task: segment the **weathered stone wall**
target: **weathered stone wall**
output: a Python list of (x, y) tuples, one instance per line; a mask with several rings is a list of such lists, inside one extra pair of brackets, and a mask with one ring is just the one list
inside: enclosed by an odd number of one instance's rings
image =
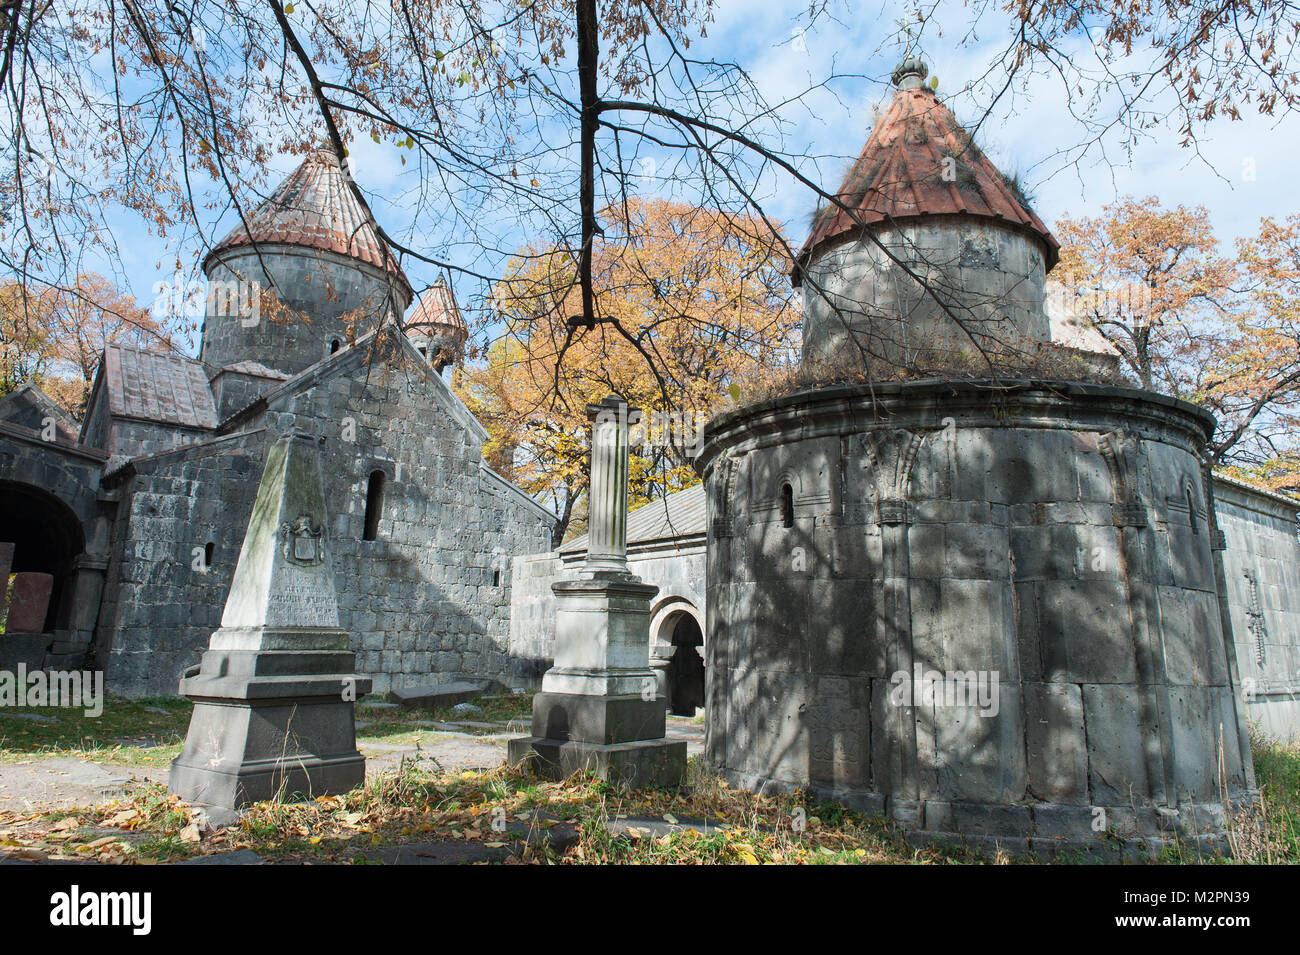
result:
[[(17, 570), (37, 569), (55, 576), (50, 602), (53, 637), (48, 662), (60, 666), (80, 666), (96, 625), (109, 546), (114, 500), (98, 491), (107, 455), (65, 440), (43, 441), (38, 432), (5, 422), (0, 425), (0, 492), (3, 496), (7, 531), (16, 546), (13, 568)], [(28, 563), (31, 553), (59, 563), (37, 568)]]
[(110, 419), (107, 442), (104, 449), (114, 456), (135, 457), (165, 452), (195, 442), (211, 435), (212, 431), (169, 424), (120, 419)]
[[(1219, 753), (1229, 794), (1253, 786), (1221, 631), (1202, 478), (1195, 454), (1208, 418), (1185, 403), (1120, 389), (1054, 383), (1049, 387), (916, 384), (823, 391), (766, 403), (712, 422), (702, 457), (711, 504), (708, 587), (708, 761), (744, 786), (808, 786), (925, 831), (1036, 840), (1050, 849), (1058, 836), (1088, 843), (1097, 813), (1121, 836), (1154, 839), (1175, 824), (1189, 837), (1216, 838), (1221, 823)], [(918, 664), (926, 674), (974, 676), (995, 699), (993, 709), (962, 700), (927, 699), (913, 681)]]
[(69, 508), (81, 525), (85, 543), (100, 554), (105, 543), (104, 531), (99, 527), (100, 510), (97, 499), (99, 480), (104, 468), (106, 455), (94, 449), (84, 448), (65, 440), (44, 441), (38, 430), (7, 423), (0, 423), (0, 480), (26, 485), (56, 498)]
[[(556, 605), (551, 583), (581, 574), (584, 553), (549, 553), (516, 556), (513, 561), (513, 589), (510, 608), (509, 640), (510, 654), (515, 664), (515, 685), (538, 687), (545, 670), (552, 664)], [(705, 550), (699, 545), (679, 547), (667, 540), (660, 546), (628, 553), (629, 570), (645, 582), (659, 587), (659, 593), (651, 600), (651, 658), (671, 656), (669, 624), (671, 613), (689, 606), (702, 623), (705, 618)]]
[[(198, 662), (212, 632), (217, 629), (256, 492), (266, 448), (266, 434), (260, 430), (222, 438), (137, 463), (108, 481), (121, 495), (95, 649), (96, 662), (105, 670), (106, 687), (113, 693), (131, 696), (176, 695), (182, 671)], [(205, 547), (212, 543), (212, 563), (205, 562)]]
[(1225, 537), (1224, 565), (1229, 607), (1236, 647), (1242, 698), (1246, 701), (1245, 716), (1268, 735), (1286, 740), (1300, 739), (1300, 543), (1296, 516), (1300, 505), (1229, 480), (1216, 480), (1214, 489), (1219, 527)]
[[(7, 421), (43, 434), (52, 433), (63, 440), (75, 442), (79, 435), (79, 425), (70, 415), (59, 407), (35, 386), (24, 386), (0, 398), (0, 421)], [(47, 431), (48, 425), (53, 425), (53, 432)]]
[[(109, 426), (108, 403), (99, 393), (92, 393), (90, 405), (92, 412), (90, 417), (84, 422), (79, 439), (82, 443), (92, 448), (107, 449), (109, 442)], [(102, 387), (102, 379), (98, 384)]]
[(706, 554), (703, 546), (695, 546), (679, 551), (667, 547), (653, 551), (629, 555), (629, 564), (633, 572), (646, 582), (658, 586), (660, 590), (651, 603), (651, 656), (665, 658), (671, 655), (671, 632), (666, 627), (665, 612), (686, 605), (694, 609), (702, 625), (705, 618), (705, 574)]
[(284, 378), (271, 378), (228, 371), (222, 371), (212, 381), (219, 419), (223, 420), (237, 412), (244, 409), (259, 397), (284, 384)]
[[(1044, 306), (1045, 273), (1042, 246), (1038, 240), (991, 220), (969, 217), (933, 216), (872, 231), (899, 261), (928, 282), (970, 332), (980, 335), (986, 348), (994, 338), (1003, 345), (1032, 349), (1051, 338)], [(855, 356), (860, 347), (876, 358), (914, 356), (916, 349), (974, 350), (969, 338), (914, 278), (874, 243), (862, 236), (824, 251), (807, 266), (804, 279), (803, 362), (809, 364)]]
[(276, 315), (266, 306), (255, 317), (242, 314), (221, 295), (209, 293), (200, 357), (214, 371), (226, 365), (248, 360), (294, 375), (328, 356), (335, 342), (345, 347), (349, 340), (346, 318), (360, 319), (351, 335), (357, 339), (374, 329), (385, 315), (395, 311), (399, 317), (409, 305), (409, 291), (380, 270), (360, 262), (330, 253), (291, 246), (261, 245), (255, 253), (250, 247), (222, 252), (221, 261), (212, 263), (208, 273), (210, 287), (247, 289), (253, 282), (265, 289), (274, 288), (280, 299), (300, 317)]
[(509, 632), (509, 650), (516, 669), (512, 675), (513, 685), (539, 689), (542, 676), (553, 660), (556, 606), (550, 584), (566, 576), (562, 560), (555, 551), (514, 557), (512, 564), (512, 587)]
[[(482, 432), (431, 371), (367, 364), (364, 350), (344, 352), (241, 426), (277, 435), (299, 428), (320, 438), (341, 625), (351, 633), (360, 673), (373, 678), (376, 692), (419, 683), (479, 676), (503, 678), (509, 673), (510, 555), (540, 551), (549, 540), (551, 517), (480, 464)], [(113, 632), (102, 634), (111, 689), (127, 694), (174, 693), (182, 669), (196, 662), (219, 618), (261, 470), (266, 437), (253, 430), (142, 464), (130, 492), (130, 514), (119, 529), (120, 593), (113, 610)], [(363, 540), (367, 485), (375, 469), (387, 475), (377, 540)], [(213, 538), (218, 556), (208, 574), (198, 576), (177, 558)]]

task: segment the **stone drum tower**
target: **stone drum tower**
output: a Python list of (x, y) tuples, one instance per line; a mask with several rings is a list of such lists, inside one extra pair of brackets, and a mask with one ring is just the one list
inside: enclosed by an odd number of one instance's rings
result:
[(1015, 183), (997, 170), (923, 81), (928, 67), (908, 57), (892, 73), (897, 91), (837, 194), (842, 205), (828, 204), (816, 217), (795, 269), (793, 281), (804, 290), (804, 364), (868, 358), (913, 367), (993, 350), (1009, 355), (1023, 355), (1049, 339), (1049, 322), (1043, 306), (1045, 275), (1057, 262), (1059, 245), (1023, 200)]
[(375, 328), (390, 316), (400, 319), (412, 300), (412, 289), (405, 274), (377, 230), (371, 212), (351, 188), (348, 176), (331, 150), (312, 152), (275, 192), (211, 250), (202, 264), (210, 285), (200, 358), (214, 370), (247, 375), (250, 362), (286, 375), (296, 374)]
[[(1212, 431), (1212, 417), (1188, 403), (1130, 388), (1033, 374), (1035, 356), (1052, 358), (1041, 289), (1058, 247), (1044, 226), (922, 82), (925, 65), (909, 58), (893, 74), (898, 91), (832, 206), (817, 220), (797, 266), (805, 297), (805, 366), (812, 373), (831, 355), (860, 357), (858, 378), (761, 402), (710, 422), (700, 463), (709, 495), (707, 760), (736, 783), (750, 787), (803, 788), (894, 819), (916, 839), (943, 837), (1022, 850), (1161, 845), (1171, 839), (1214, 845), (1222, 839), (1226, 805), (1250, 797), (1254, 779), (1234, 693), (1233, 648), (1219, 616), (1216, 550), (1199, 453)], [(977, 336), (1020, 355), (1021, 375), (871, 376), (893, 359), (904, 372), (922, 342), (938, 362), (967, 351)]]

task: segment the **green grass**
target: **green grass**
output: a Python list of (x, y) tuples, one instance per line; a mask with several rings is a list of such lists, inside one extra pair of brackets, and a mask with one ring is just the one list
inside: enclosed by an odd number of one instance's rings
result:
[[(181, 752), (193, 705), (187, 700), (169, 697), (131, 699), (106, 697), (101, 715), (90, 718), (80, 709), (45, 707), (0, 709), (0, 765), (62, 756), (131, 767), (166, 766)], [(477, 701), (484, 713), (457, 718), (448, 707), (433, 711), (359, 707), (357, 721), (369, 724), (357, 732), (358, 740), (404, 745), (448, 735), (432, 726), (422, 726), (420, 722), (488, 722), (530, 718), (531, 694)], [(479, 736), (505, 730), (465, 727), (465, 732)], [(32, 714), (52, 718), (55, 722), (34, 721), (21, 717)]]
[(1285, 744), (1253, 735), (1251, 748), (1262, 802), (1262, 812), (1272, 842), (1277, 845), (1271, 847), (1279, 856), (1276, 861), (1300, 863), (1300, 742)]
[[(121, 802), (74, 810), (0, 814), (0, 846), (33, 848), (65, 858), (92, 851), (123, 861), (175, 861), (195, 854), (249, 848), (272, 860), (356, 862), (362, 849), (429, 840), (496, 840), (489, 820), (502, 810), (516, 821), (542, 810), (553, 825), (562, 819), (579, 830), (578, 843), (561, 857), (546, 847), (518, 848), (521, 861), (549, 863), (644, 863), (951, 864), (1029, 861), (1006, 855), (993, 858), (959, 846), (914, 848), (886, 821), (797, 796), (761, 796), (728, 787), (691, 758), (688, 785), (677, 791), (630, 791), (590, 778), (550, 783), (504, 767), (485, 772), (447, 773), (415, 760), (372, 778), (351, 793), (302, 803), (271, 801), (254, 806), (240, 827), (196, 843), (181, 836), (192, 819), (190, 811), (156, 783), (137, 787)], [(0, 765), (62, 755), (128, 765), (163, 767), (175, 756), (188, 723), (190, 703), (174, 699), (128, 700), (110, 698), (98, 720), (73, 710), (26, 710), (56, 717), (58, 723), (26, 722), (0, 710)], [(1255, 736), (1251, 744), (1262, 802), (1255, 813), (1232, 815), (1229, 826), (1236, 858), (1204, 857), (1189, 845), (1167, 848), (1160, 861), (1172, 863), (1300, 863), (1300, 743), (1283, 744)], [(402, 742), (448, 735), (418, 725), (415, 720), (454, 720), (449, 711), (360, 710), (359, 719), (373, 721), (358, 737), (364, 741)], [(650, 819), (705, 818), (713, 823), (709, 832), (611, 833), (607, 824), (621, 816)], [(527, 717), (532, 700), (521, 697), (485, 701), (482, 722)], [(91, 849), (107, 828), (122, 840), (106, 848)], [(1097, 861), (1081, 855), (1061, 857), (1060, 862)], [(115, 739), (139, 740), (153, 745), (135, 748)], [(802, 832), (791, 824), (797, 816), (807, 822)]]
[[(0, 764), (44, 758), (70, 757), (130, 766), (164, 766), (179, 753), (189, 721), (192, 704), (186, 700), (167, 697), (135, 699), (107, 697), (99, 717), (86, 716), (83, 710), (48, 707), (29, 707), (12, 710), (0, 709)], [(52, 718), (58, 722), (40, 722), (19, 718), (19, 714), (34, 714)]]
[[(473, 701), (483, 712), (464, 716), (455, 715), (450, 706), (434, 710), (412, 709), (367, 708), (363, 704), (358, 707), (357, 720), (367, 725), (358, 730), (358, 739), (403, 745), (412, 745), (417, 741), (447, 735), (435, 727), (420, 724), (466, 722), (489, 723), (531, 719), (532, 693), (514, 696), (483, 698)], [(488, 735), (505, 732), (504, 726), (494, 728), (466, 726), (462, 732), (472, 735)]]

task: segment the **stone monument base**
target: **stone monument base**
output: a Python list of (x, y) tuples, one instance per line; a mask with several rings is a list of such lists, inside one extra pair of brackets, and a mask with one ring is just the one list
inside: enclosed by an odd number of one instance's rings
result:
[(592, 743), (613, 744), (664, 738), (666, 724), (666, 710), (663, 697), (656, 697), (647, 700), (638, 695), (599, 696), (541, 691), (534, 696), (532, 730), (537, 737), (555, 740), (581, 740)]
[(355, 659), (350, 651), (244, 651), (208, 650), (197, 670), (191, 670), (181, 684), (180, 693), (196, 702), (184, 748), (171, 767), (168, 789), (188, 802), (233, 811), (253, 802), (280, 797), (315, 797), (346, 792), (364, 782), (365, 762), (355, 743), (354, 701), (370, 690), (372, 681), (349, 673)]
[(508, 761), (510, 765), (527, 764), (533, 772), (545, 779), (562, 780), (575, 773), (588, 772), (603, 780), (622, 784), (634, 788), (679, 786), (684, 779), (686, 762), (686, 742), (656, 739), (607, 744), (592, 743), (573, 740), (556, 740), (535, 737), (511, 739), (508, 743)]
[(29, 633), (10, 632), (0, 635), (0, 670), (16, 672), (21, 663), (29, 672), (42, 669), (49, 648), (54, 638), (51, 633)]
[(560, 779), (582, 772), (633, 787), (680, 786), (685, 774), (686, 744), (665, 740), (665, 698), (657, 694), (658, 677), (649, 667), (649, 604), (659, 590), (629, 572), (626, 557), (626, 523), (629, 421), (640, 414), (619, 397), (612, 396), (586, 410), (593, 421), (588, 544), (582, 576), (552, 583), (556, 601), (554, 664), (545, 674), (533, 706), (532, 736), (508, 741), (508, 764), (526, 765), (543, 778)]

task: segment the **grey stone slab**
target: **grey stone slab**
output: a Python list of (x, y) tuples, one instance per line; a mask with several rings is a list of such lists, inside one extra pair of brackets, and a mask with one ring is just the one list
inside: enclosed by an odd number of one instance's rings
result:
[(28, 571), (14, 574), (6, 621), (6, 631), (14, 633), (39, 633), (43, 631), (54, 581), (52, 574)]
[(603, 697), (575, 694), (542, 692), (535, 696), (533, 702), (533, 735), (550, 740), (572, 740), (592, 743), (609, 744), (663, 738), (665, 729), (665, 700), (657, 697), (646, 700), (639, 696)]
[(946, 799), (999, 803), (1017, 802), (1023, 798), (1027, 783), (1026, 756), (1020, 742), (1026, 736), (1018, 684), (1001, 683), (988, 685), (990, 704), (986, 707), (940, 702), (941, 695), (936, 693), (936, 702), (930, 707), (921, 702), (916, 705), (919, 776), (923, 795)]
[(1132, 637), (1132, 619), (1127, 593), (1120, 579), (1112, 578), (1042, 582), (1037, 589), (1037, 630), (1021, 636), (1022, 646), (1027, 641), (1036, 647), (1042, 668), (1043, 681), (1085, 683), (1131, 683), (1137, 678)]
[(1027, 750), (1028, 789), (1031, 796), (1062, 805), (1084, 805), (1088, 799), (1088, 756), (1081, 687), (1074, 684), (1027, 683), (1023, 685)]
[[(675, 815), (672, 822), (662, 817), (632, 816), (619, 815), (609, 819), (604, 826), (613, 835), (629, 835), (639, 838), (650, 838), (659, 839), (667, 836), (689, 831), (708, 836), (729, 825), (725, 820), (712, 820), (701, 818)], [(761, 831), (772, 831), (770, 826), (759, 825), (755, 827)]]
[(1123, 685), (1084, 685), (1082, 689), (1084, 713), (1088, 743), (1089, 769), (1089, 789), (1096, 804), (1107, 806), (1123, 806), (1134, 800), (1134, 794), (1150, 793), (1150, 785), (1145, 754), (1151, 728), (1145, 727), (1139, 687)]
[(475, 699), (483, 695), (493, 688), (493, 681), (459, 681), (437, 684), (426, 684), (397, 688), (391, 691), (393, 698), (401, 707), (431, 710), (444, 708)]
[(685, 775), (686, 743), (661, 739), (613, 744), (599, 744), (571, 741), (544, 740), (535, 736), (509, 740), (508, 760), (511, 765), (526, 765), (538, 775), (550, 779), (564, 779), (576, 773), (592, 773), (601, 779), (635, 788), (654, 787), (672, 787), (680, 785)]
[(35, 714), (0, 711), (0, 719), (15, 719), (41, 723), (56, 724), (62, 722), (55, 717), (39, 714)]
[(52, 642), (52, 634), (8, 632), (0, 635), (0, 670), (16, 673), (21, 665), (29, 671), (40, 670)]

